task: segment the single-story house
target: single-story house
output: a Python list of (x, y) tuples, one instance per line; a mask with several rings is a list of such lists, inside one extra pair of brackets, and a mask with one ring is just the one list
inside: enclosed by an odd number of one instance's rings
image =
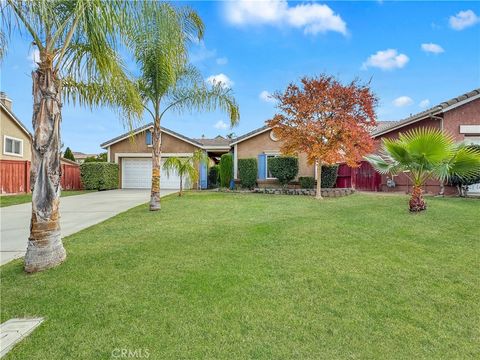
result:
[[(30, 192), (30, 167), (32, 156), (31, 148), (32, 136), (28, 129), (14, 113), (12, 108), (13, 102), (4, 92), (0, 92), (0, 145), (1, 149), (0, 158), (0, 194), (4, 194), (25, 193)], [(62, 189), (81, 189), (80, 173), (77, 163), (61, 157), (62, 171), (66, 176), (62, 176)]]
[[(274, 135), (271, 128), (264, 126), (231, 140), (220, 136), (212, 139), (204, 138), (191, 138), (165, 128), (161, 131), (162, 157), (177, 156), (189, 156), (196, 150), (204, 150), (212, 160), (217, 162), (222, 154), (232, 152), (234, 161), (234, 178), (238, 180), (238, 159), (256, 158), (258, 162), (258, 172), (257, 181), (260, 186), (270, 186), (276, 183), (269, 170), (269, 159), (280, 155), (281, 142)], [(458, 142), (480, 143), (480, 88), (449, 100), (422, 112), (399, 121), (378, 122), (377, 127), (371, 132), (379, 147), (383, 137), (397, 137), (399, 133), (417, 127), (436, 127), (451, 133)], [(101, 147), (107, 150), (108, 160), (119, 164), (120, 170), (120, 188), (149, 188), (151, 184), (151, 132), (154, 125), (151, 123), (121, 135), (102, 144)], [(393, 189), (387, 186), (387, 176), (381, 176), (366, 162), (361, 162), (359, 169), (351, 169), (341, 164), (337, 186), (342, 187), (355, 187), (362, 190), (379, 191), (408, 191), (410, 186), (405, 176), (400, 175), (393, 180), (397, 184)], [(315, 166), (307, 163), (305, 154), (299, 154), (299, 170), (298, 177), (305, 176), (315, 177)], [(171, 174), (168, 178), (162, 169), (161, 176), (161, 188), (177, 188), (179, 184), (178, 174)], [(200, 172), (200, 180), (198, 184), (188, 184), (187, 187), (207, 188), (207, 171), (203, 167)], [(440, 183), (431, 181), (425, 189), (430, 192), (440, 192)]]
[[(469, 92), (441, 103), (426, 110), (402, 120), (378, 127), (372, 134), (375, 139), (377, 144), (377, 148), (380, 147), (382, 138), (398, 138), (399, 133), (407, 131), (416, 128), (435, 128), (440, 129), (453, 136), (454, 140), (459, 143), (474, 144), (480, 144), (480, 88)], [(393, 178), (395, 186), (392, 190), (387, 185), (388, 176), (383, 176), (379, 178), (378, 190), (385, 191), (391, 190), (402, 191), (409, 191), (411, 187), (409, 180), (405, 175), (401, 174)], [(436, 194), (444, 191), (440, 183), (432, 180), (427, 183), (425, 187), (425, 191)], [(470, 192), (480, 192), (480, 183), (469, 187)], [(448, 187), (444, 188), (446, 193), (453, 193), (457, 190)]]

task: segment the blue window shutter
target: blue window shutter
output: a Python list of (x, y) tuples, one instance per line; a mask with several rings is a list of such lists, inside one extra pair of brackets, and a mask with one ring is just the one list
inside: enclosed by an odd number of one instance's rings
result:
[(264, 180), (266, 177), (266, 155), (264, 154), (259, 154), (258, 157), (258, 174), (257, 178), (260, 180)]
[(146, 133), (146, 145), (152, 145), (152, 134), (150, 130), (147, 130)]
[(208, 185), (207, 178), (207, 164), (205, 163), (201, 163), (200, 166), (200, 188), (203, 189), (207, 189)]

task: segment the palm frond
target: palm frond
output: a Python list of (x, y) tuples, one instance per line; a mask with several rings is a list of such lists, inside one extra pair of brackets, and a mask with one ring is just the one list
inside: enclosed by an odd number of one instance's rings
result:
[(162, 114), (171, 109), (179, 113), (190, 111), (211, 111), (220, 110), (228, 114), (230, 120), (231, 126), (235, 126), (238, 122), (240, 118), (239, 108), (233, 95), (231, 90), (222, 86), (222, 84), (216, 84), (209, 88), (203, 85), (184, 88), (174, 88), (171, 93), (170, 102), (163, 111)]

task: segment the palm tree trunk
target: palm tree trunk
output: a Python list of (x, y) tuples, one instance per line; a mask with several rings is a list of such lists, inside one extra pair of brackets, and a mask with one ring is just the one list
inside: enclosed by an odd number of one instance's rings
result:
[(319, 200), (323, 199), (323, 198), (321, 194), (321, 179), (322, 165), (322, 161), (318, 159), (317, 162), (316, 167), (317, 165), (317, 176), (316, 195), (316, 199), (320, 199)]
[(182, 196), (183, 185), (182, 176), (180, 176), (180, 183), (179, 192), (179, 196)]
[(42, 61), (38, 69), (32, 73), (33, 83), (33, 129), (31, 179), (32, 195), (32, 213), (29, 239), (25, 259), (25, 271), (31, 273), (44, 270), (55, 266), (63, 262), (66, 258), (66, 253), (61, 238), (60, 226), (59, 201), (61, 189), (60, 181), (61, 177), (60, 149), (61, 97), (61, 89), (60, 82), (53, 70), (51, 61)]
[(423, 197), (423, 191), (421, 187), (419, 186), (414, 185), (413, 188), (411, 198), (409, 202), (409, 208), (410, 212), (419, 212), (425, 210), (426, 210), (426, 204)]
[(160, 176), (161, 154), (161, 138), (160, 121), (159, 117), (155, 117), (154, 128), (152, 136), (152, 179), (151, 192), (150, 207), (150, 211), (156, 211), (161, 209), (160, 200)]

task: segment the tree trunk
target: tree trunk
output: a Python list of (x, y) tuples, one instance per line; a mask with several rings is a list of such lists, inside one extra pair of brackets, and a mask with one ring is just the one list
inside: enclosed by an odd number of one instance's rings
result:
[(318, 159), (317, 162), (316, 167), (317, 165), (317, 176), (316, 195), (316, 199), (323, 199), (323, 198), (321, 194), (321, 181), (322, 165), (322, 161)]
[(180, 183), (179, 192), (179, 196), (182, 196), (183, 185), (182, 176), (180, 176)]
[(160, 177), (161, 155), (161, 139), (160, 120), (157, 116), (154, 123), (154, 128), (152, 136), (152, 179), (151, 192), (150, 207), (150, 211), (156, 211), (161, 209), (160, 198)]
[(62, 106), (61, 99), (61, 89), (60, 82), (53, 71), (51, 61), (44, 61), (32, 75), (33, 83), (33, 119), (32, 162), (31, 167), (32, 213), (29, 239), (25, 259), (25, 271), (31, 273), (44, 270), (55, 266), (63, 262), (66, 258), (66, 253), (61, 238), (60, 226), (59, 201), (61, 189), (60, 136), (61, 110)]
[(409, 202), (409, 208), (410, 212), (419, 212), (425, 210), (426, 210), (426, 204), (423, 197), (423, 191), (420, 186), (415, 186), (414, 184), (413, 188), (411, 198)]

